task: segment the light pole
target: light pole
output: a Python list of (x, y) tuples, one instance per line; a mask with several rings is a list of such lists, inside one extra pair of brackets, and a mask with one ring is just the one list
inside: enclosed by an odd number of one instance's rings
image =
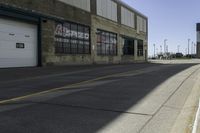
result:
[(190, 43), (190, 39), (188, 39), (188, 55), (189, 57), (189, 52), (190, 48), (189, 50)]
[(166, 51), (166, 45), (167, 39), (164, 39), (164, 54)]
[(155, 57), (155, 44), (153, 44), (154, 48), (154, 59)]
[(159, 53), (158, 52), (158, 48), (156, 48), (156, 52), (157, 56)]
[(194, 42), (192, 40), (191, 49), (191, 56), (193, 53), (193, 46)]
[(162, 45), (160, 45), (160, 54), (162, 54)]
[(168, 45), (166, 45), (166, 51), (164, 52), (168, 53)]
[(179, 54), (180, 45), (177, 46), (178, 52)]
[(185, 56), (187, 56), (188, 51), (186, 47), (185, 50)]

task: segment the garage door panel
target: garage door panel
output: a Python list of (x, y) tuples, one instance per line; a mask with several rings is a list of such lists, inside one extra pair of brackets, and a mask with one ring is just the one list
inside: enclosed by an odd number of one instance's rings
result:
[(23, 44), (25, 45), (25, 48), (16, 48), (16, 44), (14, 44), (10, 41), (11, 42), (1, 41), (0, 44), (0, 58), (4, 58), (7, 57), (5, 58), (17, 57), (21, 58), (25, 56), (26, 57), (36, 57), (36, 55), (37, 51), (35, 46), (28, 43)]
[[(14, 41), (18, 41), (23, 40), (25, 42), (36, 42), (35, 38), (37, 38), (36, 34), (37, 36), (37, 34), (29, 33), (25, 34), (27, 33), (20, 33), (12, 32), (12, 33), (0, 31), (0, 40), (8, 41), (12, 41), (10, 40)], [(35, 30), (34, 33), (36, 33), (37, 30)]]
[[(19, 67), (32, 66), (36, 66), (37, 64), (37, 26), (35, 25), (22, 22), (15, 21), (11, 20), (7, 20), (3, 19), (0, 18), (0, 68), (5, 67)], [(17, 47), (17, 43), (19, 44)]]
[(0, 41), (0, 51), (3, 52), (4, 51), (9, 52), (6, 50), (15, 49), (16, 49), (16, 43), (15, 45), (12, 41), (8, 41), (4, 40), (6, 41)]
[(17, 48), (16, 45), (18, 44), (11, 42), (13, 41), (0, 41), (0, 49), (3, 49), (1, 50), (0, 50), (1, 52), (6, 51), (8, 53), (12, 51), (8, 51), (10, 50), (14, 50), (12, 52), (15, 51), (19, 50), (25, 52), (26, 52), (28, 49), (30, 53), (30, 50), (32, 54), (33, 53), (37, 52), (37, 51), (36, 47), (37, 48), (34, 44), (33, 46), (32, 43), (24, 42), (26, 43), (20, 42), (19, 41), (16, 43), (23, 43), (24, 44), (24, 48)]
[[(11, 58), (6, 58), (4, 59), (0, 59), (0, 65), (2, 68), (13, 67), (13, 66), (18, 67), (23, 67), (34, 66), (38, 63), (36, 62), (31, 61), (31, 59), (29, 60), (25, 59)], [(27, 62), (25, 65), (24, 62)]]
[[(33, 58), (34, 55), (35, 57), (35, 53), (34, 53), (30, 50), (22, 51), (24, 50), (9, 50), (9, 52), (5, 51), (3, 51), (0, 53), (1, 59), (6, 58)], [(24, 54), (21, 54), (22, 53)]]
[(12, 41), (16, 40), (16, 36), (12, 35), (8, 35), (11, 33), (5, 32), (0, 32), (0, 40), (3, 41), (11, 41), (12, 39)]

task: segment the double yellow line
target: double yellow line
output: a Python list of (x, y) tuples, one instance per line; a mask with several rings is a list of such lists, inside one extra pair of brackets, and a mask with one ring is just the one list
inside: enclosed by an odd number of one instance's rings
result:
[(130, 71), (114, 74), (103, 76), (96, 78), (84, 81), (77, 83), (72, 84), (61, 87), (51, 89), (44, 91), (34, 93), (26, 95), (13, 98), (5, 100), (0, 101), (0, 105), (3, 105), (8, 103), (20, 101), (25, 99), (33, 97), (38, 96), (45, 94), (54, 92), (69, 88), (79, 87), (79, 86), (89, 83), (104, 79), (118, 76), (124, 76), (125, 74), (129, 74), (134, 72), (136, 74), (141, 74), (142, 72), (142, 70), (132, 70), (134, 71)]

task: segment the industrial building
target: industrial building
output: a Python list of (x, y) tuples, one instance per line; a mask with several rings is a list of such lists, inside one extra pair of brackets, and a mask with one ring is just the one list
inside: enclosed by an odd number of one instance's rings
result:
[(137, 11), (120, 0), (0, 0), (0, 68), (15, 67), (22, 67), (56, 65), (81, 64), (121, 63), (134, 62), (143, 62), (147, 60), (148, 38), (148, 18), (144, 15)]

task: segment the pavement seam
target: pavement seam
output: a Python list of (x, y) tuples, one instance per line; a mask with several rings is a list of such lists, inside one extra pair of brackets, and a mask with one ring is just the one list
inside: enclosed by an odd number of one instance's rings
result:
[(199, 66), (197, 69), (196, 69), (183, 80), (180, 84), (175, 90), (166, 100), (160, 107), (152, 116), (141, 128), (139, 131), (139, 133), (144, 129), (147, 125), (154, 117), (165, 105), (169, 100), (181, 87), (185, 82), (186, 81), (194, 74), (196, 73), (194, 72), (198, 72), (196, 71), (200, 70)]

